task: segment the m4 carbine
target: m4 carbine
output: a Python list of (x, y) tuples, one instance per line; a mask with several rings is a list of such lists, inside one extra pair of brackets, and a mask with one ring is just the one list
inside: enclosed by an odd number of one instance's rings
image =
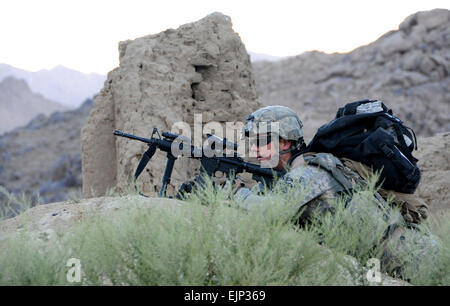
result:
[[(221, 172), (229, 178), (245, 171), (251, 173), (253, 179), (267, 185), (271, 185), (275, 178), (282, 176), (285, 172), (268, 168), (263, 168), (258, 165), (246, 162), (237, 154), (237, 144), (232, 143), (213, 135), (207, 134), (208, 139), (210, 143), (210, 147), (204, 148), (199, 148), (192, 145), (189, 138), (168, 132), (164, 132), (160, 135), (156, 127), (154, 128), (150, 139), (145, 138), (122, 132), (118, 130), (114, 130), (114, 135), (140, 141), (147, 144), (148, 148), (142, 157), (135, 172), (134, 177), (135, 184), (137, 179), (155, 153), (157, 148), (167, 153), (167, 160), (162, 180), (162, 187), (159, 194), (160, 198), (166, 196), (166, 192), (167, 186), (170, 182), (171, 176), (175, 161), (178, 156), (173, 155), (173, 149), (176, 149), (179, 155), (191, 158), (199, 159), (201, 163), (201, 174), (207, 174), (210, 178), (214, 177), (217, 171)], [(231, 149), (232, 154), (226, 154), (231, 156), (224, 156), (224, 149)], [(154, 136), (158, 134), (158, 139)]]

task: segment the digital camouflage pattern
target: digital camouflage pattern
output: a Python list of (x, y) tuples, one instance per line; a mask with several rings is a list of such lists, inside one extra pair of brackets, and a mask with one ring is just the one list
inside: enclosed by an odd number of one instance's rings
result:
[[(329, 191), (336, 193), (344, 190), (344, 188), (335, 178), (328, 174), (326, 170), (313, 166), (307, 166), (305, 167), (298, 167), (289, 171), (286, 175), (281, 178), (285, 183), (290, 184), (295, 181), (299, 181), (299, 189), (297, 192), (300, 197), (299, 198), (298, 207), (300, 208), (311, 201), (319, 197)], [(250, 202), (257, 203), (261, 202), (260, 196), (257, 195), (263, 192), (263, 187), (261, 183), (259, 183), (250, 190), (245, 188), (241, 188), (236, 195), (240, 201), (244, 201), (247, 207)]]
[[(291, 185), (294, 181), (299, 182), (297, 192), (298, 200), (296, 204), (299, 214), (298, 224), (302, 226), (310, 222), (314, 214), (322, 215), (334, 210), (330, 204), (332, 200), (351, 185), (365, 182), (358, 174), (347, 167), (336, 157), (328, 153), (308, 153), (296, 158), (291, 164), (299, 164), (300, 166), (290, 168), (286, 174), (280, 178), (279, 183)], [(379, 229), (385, 229), (388, 234), (382, 259), (382, 264), (391, 266), (402, 266), (401, 262), (408, 250), (415, 250), (413, 265), (418, 265), (425, 260), (432, 260), (437, 244), (435, 237), (406, 228), (400, 224), (404, 224), (402, 215), (397, 211), (391, 209), (381, 196), (372, 194), (368, 196), (373, 201), (366, 201), (354, 197), (346, 206), (351, 212), (354, 217), (371, 215), (374, 221), (373, 226)], [(263, 209), (267, 202), (263, 200), (271, 196), (270, 191), (263, 195), (264, 187), (260, 183), (250, 190), (246, 188), (240, 188), (234, 196), (240, 207), (248, 211), (254, 209)], [(295, 163), (299, 159), (304, 159), (306, 163)], [(387, 219), (391, 220), (392, 224), (387, 224)]]
[[(335, 197), (340, 192), (344, 191), (346, 188), (337, 180), (324, 168), (306, 164), (301, 166), (290, 168), (288, 172), (280, 179), (282, 184), (283, 182), (291, 186), (293, 182), (297, 182), (298, 188), (297, 192), (298, 198), (297, 206), (299, 211), (303, 211), (298, 221), (301, 225), (309, 222), (314, 210), (318, 209), (319, 213), (324, 213), (330, 210), (329, 201)], [(257, 184), (250, 190), (246, 188), (242, 188), (237, 191), (234, 198), (240, 203), (241, 207), (247, 210), (257, 208), (261, 208), (263, 198), (270, 196), (270, 194), (262, 194), (265, 187), (261, 184)], [(320, 153), (324, 163), (336, 164), (341, 162), (330, 153)], [(295, 165), (297, 160), (304, 158), (303, 156), (299, 156), (290, 164)], [(306, 155), (305, 158), (310, 157), (312, 155)]]
[(276, 133), (285, 140), (297, 140), (304, 137), (302, 129), (303, 125), (296, 113), (289, 108), (284, 106), (274, 105), (276, 106), (268, 106), (257, 110), (248, 117), (242, 131), (242, 138), (246, 136), (249, 137), (254, 137), (260, 133)]

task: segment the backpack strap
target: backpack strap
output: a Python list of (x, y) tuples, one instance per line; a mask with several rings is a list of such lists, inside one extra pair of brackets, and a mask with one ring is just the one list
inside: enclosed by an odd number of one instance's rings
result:
[[(351, 191), (356, 183), (357, 184), (361, 185), (366, 183), (368, 176), (370, 172), (363, 164), (355, 162), (351, 160), (343, 158), (344, 164), (340, 159), (329, 153), (309, 153), (304, 155), (305, 162), (309, 164), (315, 165), (328, 171), (333, 177), (337, 181), (344, 187), (346, 191)], [(377, 204), (386, 217), (388, 216), (388, 212), (386, 200), (376, 191), (374, 195)], [(354, 169), (357, 167), (348, 167), (347, 165), (349, 161), (354, 162), (362, 173), (362, 175)]]
[(348, 191), (352, 189), (353, 185), (350, 179), (347, 178), (342, 171), (337, 168), (343, 169), (344, 166), (341, 161), (330, 153), (308, 153), (304, 155), (304, 159), (306, 163), (318, 166), (330, 172), (335, 179)]

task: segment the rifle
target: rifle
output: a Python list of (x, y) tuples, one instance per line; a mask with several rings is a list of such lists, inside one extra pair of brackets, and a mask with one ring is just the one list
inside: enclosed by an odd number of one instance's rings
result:
[[(142, 156), (134, 175), (134, 181), (136, 189), (136, 181), (139, 176), (155, 153), (157, 148), (167, 153), (167, 160), (162, 180), (162, 187), (159, 194), (160, 197), (165, 197), (167, 186), (170, 182), (175, 160), (178, 158), (172, 154), (174, 148), (178, 148), (179, 152), (184, 152), (183, 156), (200, 160), (202, 166), (200, 171), (212, 178), (218, 170), (223, 173), (229, 178), (245, 171), (251, 173), (253, 179), (267, 185), (271, 185), (276, 178), (281, 176), (286, 172), (267, 168), (263, 168), (258, 165), (246, 162), (237, 154), (237, 144), (228, 141), (211, 134), (206, 134), (211, 146), (207, 150), (193, 146), (189, 138), (168, 132), (164, 132), (160, 135), (156, 126), (153, 131), (150, 139), (145, 138), (126, 133), (118, 130), (114, 130), (113, 135), (140, 141), (147, 144), (148, 148)], [(224, 148), (231, 149), (233, 156), (222, 156)], [(159, 138), (154, 137), (157, 133)]]

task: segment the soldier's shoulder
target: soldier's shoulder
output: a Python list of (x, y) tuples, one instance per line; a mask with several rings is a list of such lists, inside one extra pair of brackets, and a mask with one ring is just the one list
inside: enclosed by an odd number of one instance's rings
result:
[(310, 183), (314, 185), (321, 185), (326, 182), (332, 183), (336, 182), (331, 174), (326, 170), (321, 168), (314, 165), (307, 164), (303, 164), (303, 165), (290, 170), (285, 176), (290, 180), (301, 181), (305, 183)]
[(289, 175), (297, 177), (304, 172), (304, 169), (310, 169), (305, 175), (311, 175), (315, 176), (320, 175), (330, 176), (330, 173), (326, 172), (342, 166), (343, 166), (342, 162), (336, 157), (330, 153), (305, 153), (307, 154), (300, 155), (294, 158), (289, 169)]
[[(299, 195), (301, 195), (301, 205), (303, 205), (327, 192), (336, 193), (344, 190), (345, 189), (333, 176), (329, 171), (324, 168), (305, 161), (305, 162), (289, 171), (286, 175), (286, 179), (295, 182), (299, 185)], [(332, 154), (329, 158), (333, 157)]]

